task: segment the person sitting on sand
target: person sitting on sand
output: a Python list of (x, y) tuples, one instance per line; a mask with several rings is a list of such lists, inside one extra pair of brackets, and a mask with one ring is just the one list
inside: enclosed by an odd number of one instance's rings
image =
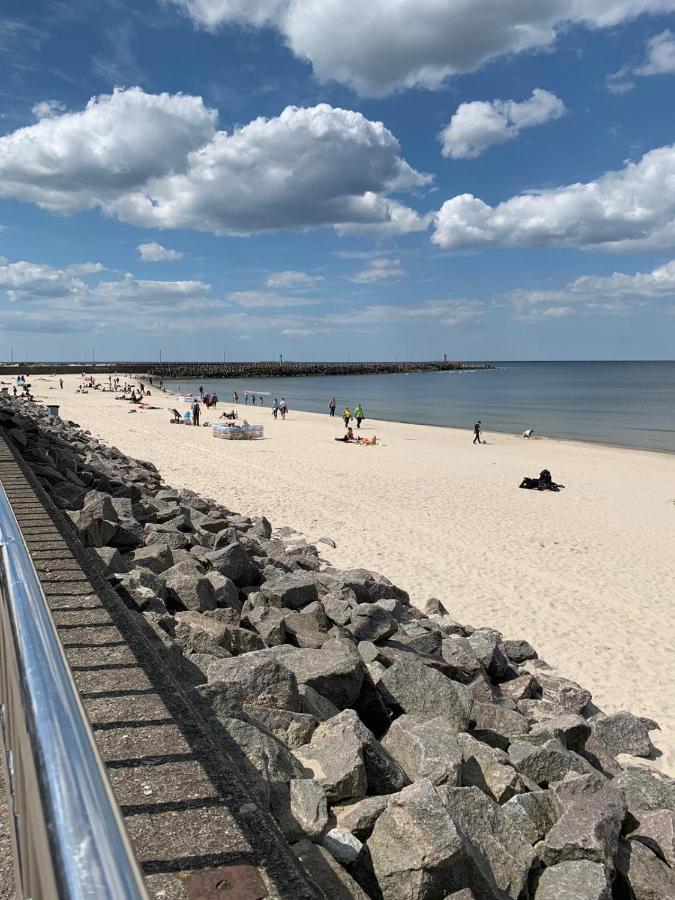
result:
[(343, 438), (335, 438), (335, 440), (339, 442), (350, 443), (357, 443), (353, 433), (353, 429), (348, 426), (345, 434)]
[(223, 418), (229, 420), (233, 420), (237, 419), (238, 415), (236, 411), (232, 409), (231, 413), (226, 411), (221, 414), (220, 418)]

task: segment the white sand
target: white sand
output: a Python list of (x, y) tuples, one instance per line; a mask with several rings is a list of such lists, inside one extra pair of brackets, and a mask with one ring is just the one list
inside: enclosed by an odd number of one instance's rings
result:
[[(459, 622), (497, 627), (508, 638), (526, 638), (557, 671), (591, 690), (596, 704), (608, 713), (623, 709), (658, 720), (662, 730), (651, 735), (663, 754), (655, 765), (675, 774), (675, 631), (673, 612), (675, 572), (675, 456), (586, 444), (486, 433), (487, 445), (473, 446), (471, 432), (368, 420), (361, 431), (382, 440), (382, 447), (347, 446), (333, 440), (344, 432), (341, 419), (292, 411), (286, 421), (274, 421), (269, 408), (238, 407), (240, 415), (265, 426), (265, 441), (233, 442), (213, 439), (210, 429), (170, 425), (165, 410), (130, 413), (130, 404), (114, 401), (111, 393), (75, 394), (79, 376), (67, 376), (63, 392), (55, 379), (33, 381), (36, 397), (61, 404), (61, 413), (128, 454), (154, 462), (169, 485), (188, 487), (246, 515), (265, 514), (276, 528), (286, 524), (304, 533), (308, 539), (333, 538), (338, 549), (321, 546), (323, 556), (338, 566), (376, 569), (410, 592), (415, 603), (436, 595)], [(558, 494), (517, 490), (523, 475), (537, 475), (543, 467), (567, 487)], [(165, 407), (175, 406), (175, 397), (153, 391), (152, 402)]]

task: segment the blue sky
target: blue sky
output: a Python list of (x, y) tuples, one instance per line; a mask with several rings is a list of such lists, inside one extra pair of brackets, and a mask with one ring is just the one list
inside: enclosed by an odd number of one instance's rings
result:
[(204, 359), (415, 358), (508, 359), (671, 358), (675, 323), (675, 0), (370, 0), (125, 0), (24, 2), (5, 0), (0, 13), (0, 359), (156, 359)]

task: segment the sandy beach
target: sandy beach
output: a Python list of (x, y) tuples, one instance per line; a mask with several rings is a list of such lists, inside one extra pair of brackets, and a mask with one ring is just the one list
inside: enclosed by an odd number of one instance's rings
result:
[[(335, 566), (377, 569), (407, 590), (416, 604), (437, 596), (459, 622), (497, 627), (507, 638), (527, 638), (557, 671), (591, 689), (595, 704), (608, 713), (624, 709), (656, 719), (662, 727), (651, 736), (662, 754), (653, 764), (675, 775), (675, 628), (673, 612), (675, 589), (675, 456), (587, 444), (486, 433), (486, 445), (474, 445), (469, 431), (365, 420), (361, 433), (378, 436), (379, 447), (361, 447), (334, 442), (345, 431), (341, 419), (292, 411), (285, 421), (273, 419), (270, 408), (238, 406), (240, 417), (265, 426), (265, 441), (233, 442), (214, 439), (210, 429), (170, 425), (166, 409), (176, 405), (176, 397), (153, 390), (150, 401), (161, 410), (137, 410), (106, 392), (75, 393), (81, 377), (69, 374), (60, 390), (57, 377), (32, 381), (35, 398), (60, 405), (60, 413), (126, 453), (155, 463), (168, 484), (188, 487), (247, 515), (265, 514), (275, 527), (291, 526), (313, 541), (326, 537), (336, 542), (336, 550), (322, 544), (322, 555)], [(517, 490), (523, 475), (535, 476), (545, 467), (567, 488), (557, 494)], [(203, 410), (202, 422), (211, 421), (231, 404), (220, 402), (217, 412)]]

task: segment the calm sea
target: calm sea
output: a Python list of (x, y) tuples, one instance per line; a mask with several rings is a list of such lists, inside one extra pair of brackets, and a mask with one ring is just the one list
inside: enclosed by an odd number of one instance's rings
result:
[(244, 389), (265, 394), (265, 405), (269, 407), (272, 397), (285, 397), (290, 409), (326, 413), (329, 399), (336, 396), (339, 415), (345, 404), (361, 403), (368, 418), (400, 421), (470, 429), (476, 419), (481, 419), (486, 431), (520, 433), (531, 426), (539, 435), (675, 452), (675, 362), (496, 362), (492, 371), (272, 379), (256, 379), (248, 383), (225, 380), (181, 382), (181, 390), (197, 392), (200, 382), (207, 392), (216, 392), (221, 400), (230, 400), (235, 389), (243, 400)]

